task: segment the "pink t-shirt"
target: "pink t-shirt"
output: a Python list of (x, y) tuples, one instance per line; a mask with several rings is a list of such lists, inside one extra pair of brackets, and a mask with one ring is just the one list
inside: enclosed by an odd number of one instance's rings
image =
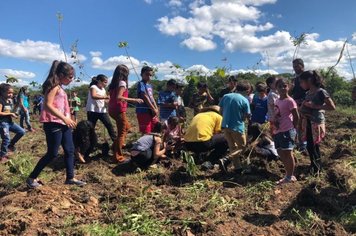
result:
[(297, 105), (293, 98), (289, 97), (288, 98), (276, 100), (274, 108), (274, 116), (275, 120), (276, 128), (274, 131), (274, 135), (281, 132), (285, 132), (289, 130), (294, 128), (292, 111), (293, 109), (297, 109)]
[[(65, 91), (60, 87), (60, 88), (54, 98), (53, 102), (53, 106), (61, 113), (65, 116), (70, 118), (70, 110), (67, 95)], [(48, 122), (52, 122), (59, 123), (65, 125), (65, 124), (62, 120), (55, 116), (44, 106), (43, 107), (40, 117), (40, 122), (44, 123)]]

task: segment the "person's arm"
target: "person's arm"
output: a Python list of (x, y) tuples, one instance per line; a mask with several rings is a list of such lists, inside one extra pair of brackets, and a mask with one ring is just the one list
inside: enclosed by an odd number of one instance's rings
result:
[(74, 121), (69, 117), (67, 117), (57, 109), (53, 106), (53, 103), (55, 96), (60, 88), (59, 86), (56, 86), (48, 92), (44, 99), (44, 108), (48, 110), (51, 114), (62, 120), (68, 127), (73, 128), (76, 126), (76, 122)]
[(96, 100), (109, 99), (109, 96), (105, 95), (104, 96), (102, 95), (98, 95), (97, 90), (96, 92), (95, 88), (91, 87), (90, 90), (91, 97)]
[(11, 117), (15, 118), (18, 116), (14, 113), (10, 113), (2, 112), (3, 105), (1, 103), (0, 106), (0, 116), (13, 116)]
[(163, 147), (161, 150), (162, 139), (159, 137), (154, 137), (155, 141), (155, 144), (153, 152), (154, 159), (159, 159), (160, 157), (164, 157), (165, 155), (166, 150), (166, 146), (163, 142)]
[(207, 97), (209, 103), (214, 102), (214, 98), (212, 97), (208, 88), (206, 89)]
[(298, 109), (297, 108), (293, 108), (291, 111), (293, 118), (293, 124), (296, 129), (298, 127), (299, 117)]
[(149, 107), (154, 113), (156, 115), (158, 115), (158, 110), (156, 106), (154, 104), (156, 103), (151, 102), (151, 100), (146, 93), (141, 93), (142, 98), (143, 100)]
[(123, 94), (125, 90), (125, 87), (121, 86), (122, 87), (119, 87), (118, 95), (117, 96), (117, 100), (123, 100), (128, 102), (139, 103), (143, 103), (143, 100), (142, 99), (134, 98), (124, 97)]
[(77, 97), (76, 101), (76, 105), (79, 106), (81, 105), (81, 101), (80, 98)]

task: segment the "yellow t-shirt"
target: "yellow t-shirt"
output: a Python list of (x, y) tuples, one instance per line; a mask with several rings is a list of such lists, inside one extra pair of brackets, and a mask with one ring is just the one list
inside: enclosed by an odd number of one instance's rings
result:
[(222, 116), (219, 114), (215, 112), (209, 111), (211, 112), (205, 112), (197, 114), (194, 118), (193, 118), (191, 123), (187, 129), (185, 134), (184, 139), (187, 142), (198, 142), (207, 141), (211, 139), (214, 133), (217, 133), (221, 131)]

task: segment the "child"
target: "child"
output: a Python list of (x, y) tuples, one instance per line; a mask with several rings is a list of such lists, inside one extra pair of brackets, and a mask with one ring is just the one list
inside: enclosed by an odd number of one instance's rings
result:
[(231, 93), (235, 92), (236, 87), (238, 79), (237, 80), (237, 75), (230, 75), (228, 78), (226, 89), (225, 87), (219, 94), (219, 102), (225, 94)]
[[(224, 172), (227, 172), (227, 165), (232, 161), (236, 171), (242, 168), (240, 159), (239, 154), (246, 145), (245, 125), (245, 121), (250, 115), (250, 108), (249, 101), (245, 97), (249, 88), (250, 88), (250, 83), (246, 81), (241, 81), (237, 83), (235, 93), (230, 93), (225, 95), (222, 99), (219, 104), (221, 108), (221, 113), (223, 117), (222, 126), (225, 138), (227, 140), (229, 148), (229, 156), (219, 159), (219, 164), (221, 168)], [(249, 164), (249, 160), (247, 160), (247, 164)]]
[(303, 89), (308, 91), (306, 95), (305, 99), (300, 108), (300, 112), (303, 117), (302, 126), (302, 140), (307, 142), (307, 148), (311, 163), (310, 168), (310, 172), (313, 174), (317, 174), (321, 169), (321, 165), (320, 144), (325, 136), (325, 110), (335, 110), (335, 105), (333, 101), (327, 91), (323, 89), (322, 81), (323, 81), (322, 77), (315, 71), (304, 71), (300, 76), (300, 84)]
[(25, 87), (21, 87), (19, 92), (17, 100), (18, 102), (18, 106), (20, 110), (20, 125), (23, 129), (24, 127), (24, 120), (26, 124), (29, 132), (35, 131), (34, 130), (31, 125), (30, 120), (30, 116), (29, 112), (30, 106), (29, 101), (28, 90), (27, 86), (23, 86)]
[(267, 86), (265, 83), (261, 82), (256, 84), (256, 88), (257, 94), (255, 94), (252, 100), (251, 107), (252, 111), (251, 122), (254, 123), (264, 124), (267, 120), (267, 109), (268, 111), (267, 102)]
[(108, 82), (108, 78), (102, 74), (100, 74), (93, 78), (89, 86), (90, 88), (88, 95), (86, 108), (87, 112), (87, 116), (88, 120), (92, 122), (95, 128), (98, 119), (103, 123), (107, 130), (112, 141), (114, 142), (117, 137), (116, 135), (106, 108), (105, 103), (109, 100), (109, 96), (107, 96), (105, 88)]
[(177, 98), (177, 115), (181, 123), (185, 124), (184, 123), (186, 120), (186, 112), (184, 104), (183, 97), (182, 99), (184, 85), (181, 83), (177, 83), (176, 89), (175, 91)]
[(176, 116), (176, 108), (178, 104), (177, 101), (177, 97), (175, 93), (176, 86), (177, 82), (173, 79), (171, 79), (167, 81), (166, 86), (166, 90), (164, 91), (160, 91), (159, 93), (157, 105), (158, 104), (160, 108), (160, 120), (161, 122), (165, 122), (168, 118), (172, 116)]
[(182, 129), (180, 124), (180, 120), (178, 117), (172, 116), (173, 117), (169, 117), (169, 118), (165, 123), (166, 130), (163, 136), (163, 140), (164, 142), (169, 144), (172, 145), (172, 154), (179, 152), (179, 151), (182, 147), (183, 137)]
[(126, 114), (128, 102), (137, 103), (143, 103), (143, 99), (129, 98), (128, 95), (128, 87), (127, 89), (129, 71), (128, 67), (122, 64), (117, 66), (113, 74), (112, 80), (109, 86), (109, 90), (110, 96), (108, 109), (109, 111), (109, 115), (116, 121), (117, 133), (117, 137), (113, 144), (113, 149), (116, 160), (121, 164), (128, 162), (129, 160), (124, 157), (123, 151), (123, 147), (126, 142), (126, 136), (131, 126), (127, 118)]
[(137, 140), (133, 145), (131, 149), (131, 159), (134, 164), (141, 168), (148, 168), (152, 164), (153, 164), (161, 159), (163, 159), (167, 156), (165, 154), (167, 150), (171, 150), (171, 146), (163, 142), (161, 137), (164, 130), (159, 122), (155, 124), (151, 134), (146, 134)]
[(296, 177), (294, 176), (295, 160), (293, 156), (293, 150), (295, 142), (296, 132), (295, 128), (297, 127), (299, 116), (296, 102), (288, 95), (289, 87), (288, 82), (284, 79), (279, 79), (276, 83), (276, 87), (280, 97), (275, 103), (274, 124), (275, 128), (274, 133), (274, 138), (275, 146), (280, 157), (284, 165), (286, 173), (286, 176), (277, 182), (278, 185), (297, 181)]
[(198, 114), (202, 109), (204, 107), (208, 104), (213, 102), (214, 100), (210, 93), (210, 92), (206, 83), (200, 82), (198, 82), (197, 86), (198, 92), (193, 94), (189, 107), (193, 108), (194, 110), (194, 115)]
[(77, 116), (80, 109), (79, 108), (81, 104), (81, 100), (80, 99), (77, 95), (77, 93), (78, 92), (74, 91), (72, 93), (73, 98), (72, 96), (71, 103), (71, 111), (72, 117), (75, 122), (77, 122)]
[(273, 123), (274, 117), (274, 110), (275, 102), (279, 97), (278, 93), (276, 89), (276, 83), (277, 79), (275, 76), (271, 76), (266, 79), (266, 83), (270, 91), (269, 92), (267, 96), (267, 117), (269, 122), (270, 128), (270, 134), (273, 135), (274, 131), (274, 127)]
[[(12, 118), (17, 118), (17, 115), (13, 111), (13, 106), (12, 102), (13, 92), (12, 86), (3, 82), (0, 86), (0, 132), (2, 140), (1, 148), (0, 153), (0, 162), (3, 163), (7, 161), (9, 152), (15, 152), (15, 145), (20, 138), (25, 134), (25, 130), (18, 125), (12, 121)], [(16, 134), (10, 142), (10, 131), (14, 132)]]
[(150, 82), (151, 78), (154, 74), (153, 68), (148, 66), (144, 66), (141, 70), (141, 74), (142, 80), (138, 83), (137, 88), (137, 97), (143, 100), (145, 102), (136, 104), (136, 113), (140, 132), (144, 134), (150, 133), (155, 125), (158, 121), (158, 109), (157, 105), (153, 96), (153, 88)]
[(41, 112), (40, 120), (43, 124), (43, 128), (45, 132), (47, 144), (47, 153), (40, 159), (32, 172), (26, 181), (29, 188), (36, 188), (44, 184), (37, 178), (43, 169), (57, 156), (59, 147), (61, 144), (64, 151), (64, 155), (66, 166), (66, 177), (65, 184), (71, 184), (81, 186), (85, 185), (86, 183), (74, 178), (74, 148), (72, 130), (77, 124), (71, 119), (69, 105), (67, 95), (61, 85), (67, 85), (74, 79), (74, 70), (72, 66), (65, 62), (62, 62), (55, 60), (52, 64), (50, 71), (43, 85), (44, 103), (43, 109)]

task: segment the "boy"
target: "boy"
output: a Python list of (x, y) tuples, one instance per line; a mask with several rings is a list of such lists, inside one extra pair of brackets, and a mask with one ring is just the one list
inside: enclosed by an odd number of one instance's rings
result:
[(176, 116), (176, 109), (178, 104), (177, 101), (177, 97), (175, 93), (176, 86), (177, 82), (173, 79), (169, 79), (171, 80), (168, 80), (166, 86), (166, 90), (164, 91), (159, 92), (159, 95), (157, 104), (159, 105), (160, 109), (160, 122), (164, 122), (169, 119), (168, 118), (172, 116)]
[(71, 101), (71, 110), (72, 118), (76, 123), (77, 121), (77, 115), (79, 111), (79, 106), (81, 105), (81, 101), (79, 97), (78, 98), (77, 93), (78, 92), (74, 91), (72, 93), (73, 98), (72, 96)]
[[(219, 104), (221, 108), (221, 114), (223, 115), (222, 126), (225, 138), (227, 140), (229, 148), (229, 155), (226, 157), (220, 159), (219, 162), (220, 168), (225, 172), (227, 172), (227, 166), (232, 160), (235, 170), (241, 169), (241, 162), (239, 158), (239, 154), (246, 144), (245, 125), (245, 121), (250, 115), (250, 108), (249, 101), (245, 97), (247, 92), (250, 87), (250, 83), (246, 81), (242, 81), (237, 83), (236, 89), (236, 93), (225, 94)], [(247, 164), (249, 164), (249, 160), (247, 160)]]
[(142, 80), (138, 83), (137, 88), (137, 97), (142, 99), (145, 103), (138, 103), (136, 106), (136, 113), (139, 125), (139, 129), (141, 133), (145, 134), (150, 133), (155, 125), (158, 121), (157, 114), (158, 116), (158, 109), (157, 105), (153, 96), (153, 88), (150, 82), (151, 78), (154, 74), (153, 68), (148, 66), (144, 66), (141, 70), (141, 74)]
[(193, 93), (192, 99), (189, 106), (190, 107), (194, 109), (194, 115), (198, 114), (201, 110), (202, 108), (206, 106), (206, 104), (212, 103), (214, 100), (210, 93), (210, 92), (206, 83), (200, 82), (198, 82), (197, 86), (198, 92), (194, 94)]
[(254, 95), (251, 106), (252, 108), (252, 113), (251, 122), (254, 123), (264, 124), (267, 120), (267, 109), (268, 111), (267, 104), (267, 86), (264, 82), (260, 82), (256, 84), (256, 88), (257, 94)]

